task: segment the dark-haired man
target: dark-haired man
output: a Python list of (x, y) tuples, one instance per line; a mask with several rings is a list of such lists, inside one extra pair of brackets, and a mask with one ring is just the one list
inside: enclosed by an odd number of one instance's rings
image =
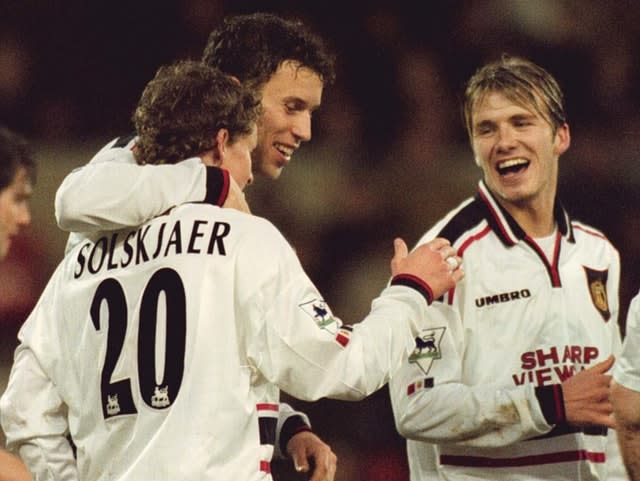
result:
[[(0, 262), (6, 257), (9, 251), (13, 240), (20, 230), (29, 224), (31, 219), (29, 204), (35, 178), (35, 163), (26, 141), (19, 135), (4, 127), (0, 127)], [(24, 466), (19, 459), (6, 451), (0, 450), (0, 481), (28, 481), (32, 479)]]
[[(391, 266), (393, 281), (372, 304), (371, 313), (360, 323), (344, 327), (304, 272), (292, 248), (272, 224), (256, 216), (197, 202), (182, 204), (136, 227), (91, 235), (73, 248), (56, 270), (32, 313), (23, 325), (8, 388), (1, 401), (3, 426), (11, 447), (18, 450), (38, 478), (92, 481), (270, 480), (270, 461), (273, 453), (280, 389), (307, 401), (325, 397), (359, 401), (382, 387), (411, 348), (417, 320), (428, 315), (428, 303), (447, 292), (462, 277), (457, 256), (447, 241), (438, 238), (408, 255), (405, 243), (397, 239)], [(181, 162), (182, 158), (197, 155), (205, 164), (229, 169), (242, 188), (251, 179), (251, 152), (255, 150), (260, 103), (254, 91), (216, 69), (195, 61), (160, 68), (143, 92), (134, 117), (138, 141), (134, 153), (139, 162), (149, 164)], [(52, 391), (41, 391), (32, 374), (47, 376)], [(77, 448), (77, 463), (65, 443), (66, 427)], [(42, 435), (40, 424), (58, 426), (59, 432)], [(332, 466), (323, 478), (334, 479)]]
[[(218, 68), (258, 91), (262, 100), (263, 114), (258, 126), (258, 145), (252, 157), (257, 174), (276, 180), (302, 143), (310, 140), (312, 135), (311, 114), (320, 106), (324, 87), (335, 81), (334, 59), (322, 40), (300, 21), (266, 13), (226, 17), (210, 35), (202, 59), (204, 63)], [(216, 169), (195, 161), (169, 166), (136, 165), (131, 151), (136, 139), (114, 139), (98, 153), (90, 163), (68, 175), (57, 192), (55, 205), (58, 224), (64, 230), (72, 232), (68, 249), (82, 238), (82, 233), (116, 229), (137, 225), (181, 203), (195, 201), (204, 201), (221, 205), (230, 197), (225, 205), (246, 205), (233, 180)], [(281, 404), (276, 455), (289, 454), (298, 470), (308, 471), (310, 457), (315, 460), (317, 480), (321, 480), (329, 468), (335, 469), (335, 453), (310, 430), (310, 422), (303, 413), (296, 413), (287, 404)], [(118, 162), (118, 169), (113, 169), (113, 162)]]

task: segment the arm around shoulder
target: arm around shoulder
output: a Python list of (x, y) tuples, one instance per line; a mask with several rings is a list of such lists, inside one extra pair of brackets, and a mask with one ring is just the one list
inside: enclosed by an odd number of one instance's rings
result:
[(55, 202), (55, 215), (60, 229), (71, 232), (92, 232), (104, 230), (111, 230), (138, 225), (156, 216), (177, 205), (187, 202), (197, 202), (213, 200), (214, 204), (221, 205), (226, 199), (229, 189), (229, 178), (227, 173), (215, 168), (206, 168), (198, 158), (188, 159), (177, 164), (165, 165), (136, 165), (131, 152), (121, 152), (123, 158), (130, 157), (129, 161), (110, 160), (102, 162), (90, 163), (70, 173), (63, 181), (56, 193)]

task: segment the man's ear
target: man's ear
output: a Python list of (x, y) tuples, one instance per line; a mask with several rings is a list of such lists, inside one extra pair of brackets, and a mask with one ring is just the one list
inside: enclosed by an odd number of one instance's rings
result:
[(214, 160), (218, 165), (222, 163), (225, 159), (229, 138), (229, 133), (227, 129), (223, 128), (217, 131), (216, 138), (216, 145), (213, 150)]
[(570, 145), (571, 141), (569, 126), (566, 123), (557, 129), (554, 140), (554, 149), (557, 155), (561, 155), (567, 151)]

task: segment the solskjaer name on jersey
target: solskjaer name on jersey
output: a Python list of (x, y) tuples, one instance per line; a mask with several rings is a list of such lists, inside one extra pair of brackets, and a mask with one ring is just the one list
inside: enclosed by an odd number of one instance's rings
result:
[(150, 235), (151, 225), (145, 225), (131, 231), (122, 231), (101, 237), (94, 242), (85, 243), (77, 250), (77, 267), (74, 272), (74, 278), (79, 278), (83, 275), (92, 275), (104, 270), (111, 270), (139, 264), (161, 257), (172, 255), (193, 254), (226, 255), (225, 239), (231, 231), (230, 223), (220, 221), (202, 220), (185, 221), (177, 220), (171, 224), (164, 222)]

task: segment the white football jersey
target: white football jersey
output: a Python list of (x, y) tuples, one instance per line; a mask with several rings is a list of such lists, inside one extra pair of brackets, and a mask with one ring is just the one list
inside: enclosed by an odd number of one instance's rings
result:
[(87, 233), (120, 229), (138, 225), (182, 203), (201, 201), (208, 195), (206, 167), (199, 158), (191, 158), (175, 164), (138, 165), (132, 152), (135, 142), (134, 136), (116, 138), (107, 143), (87, 164), (76, 169), (67, 175), (56, 192), (55, 203), (55, 217), (61, 229), (71, 232), (65, 252), (69, 250), (84, 238)]
[[(383, 291), (364, 322), (349, 327), (336, 318), (304, 272), (291, 247), (267, 220), (204, 204), (185, 204), (139, 227), (95, 236), (78, 244), (59, 266), (19, 334), (20, 343), (8, 387), (1, 402), (3, 427), (11, 448), (39, 459), (32, 462), (44, 477), (48, 463), (58, 463), (65, 453), (38, 452), (30, 410), (68, 419), (70, 435), (77, 448), (77, 478), (82, 481), (177, 481), (234, 479), (250, 481), (268, 479), (278, 412), (279, 389), (306, 401), (326, 396), (348, 400), (361, 399), (382, 387), (412, 349), (417, 320), (427, 315), (427, 302), (418, 290), (394, 284)], [(19, 359), (32, 355), (55, 388), (55, 393), (35, 392), (27, 381), (30, 374), (21, 373)]]
[(416, 340), (415, 349), (389, 386), (398, 430), (408, 439), (407, 446), (412, 481), (432, 480), (435, 472), (440, 480), (480, 479), (495, 480), (605, 480), (607, 439), (606, 429), (577, 429), (566, 425), (559, 383), (576, 372), (592, 366), (619, 351), (618, 305), (619, 253), (599, 231), (570, 219), (562, 207), (556, 207), (555, 218), (558, 229), (549, 257), (499, 205), (481, 181), (478, 195), (452, 211), (420, 240), (419, 244), (438, 236), (448, 238), (463, 258), (465, 278), (438, 302), (434, 303)]
[(640, 292), (632, 300), (630, 304), (627, 316), (626, 329), (626, 336), (623, 345), (622, 351), (614, 367), (613, 376), (616, 382), (634, 391), (640, 391)]
[[(205, 167), (199, 158), (193, 158), (171, 165), (138, 165), (133, 154), (136, 138), (132, 136), (114, 138), (97, 152), (88, 164), (76, 169), (65, 178), (56, 193), (55, 206), (55, 215), (60, 228), (71, 231), (65, 251), (67, 252), (92, 233), (115, 230), (139, 225), (173, 207), (184, 203), (202, 201), (221, 206), (226, 197), (229, 187), (228, 171)], [(310, 427), (310, 421), (304, 413), (295, 411), (285, 403), (281, 403), (279, 408), (275, 457), (282, 458), (290, 435), (303, 426)], [(40, 384), (40, 390), (46, 390), (45, 381), (36, 377), (37, 366), (24, 367), (34, 373), (32, 382)], [(24, 365), (29, 361), (27, 357), (21, 360)]]

